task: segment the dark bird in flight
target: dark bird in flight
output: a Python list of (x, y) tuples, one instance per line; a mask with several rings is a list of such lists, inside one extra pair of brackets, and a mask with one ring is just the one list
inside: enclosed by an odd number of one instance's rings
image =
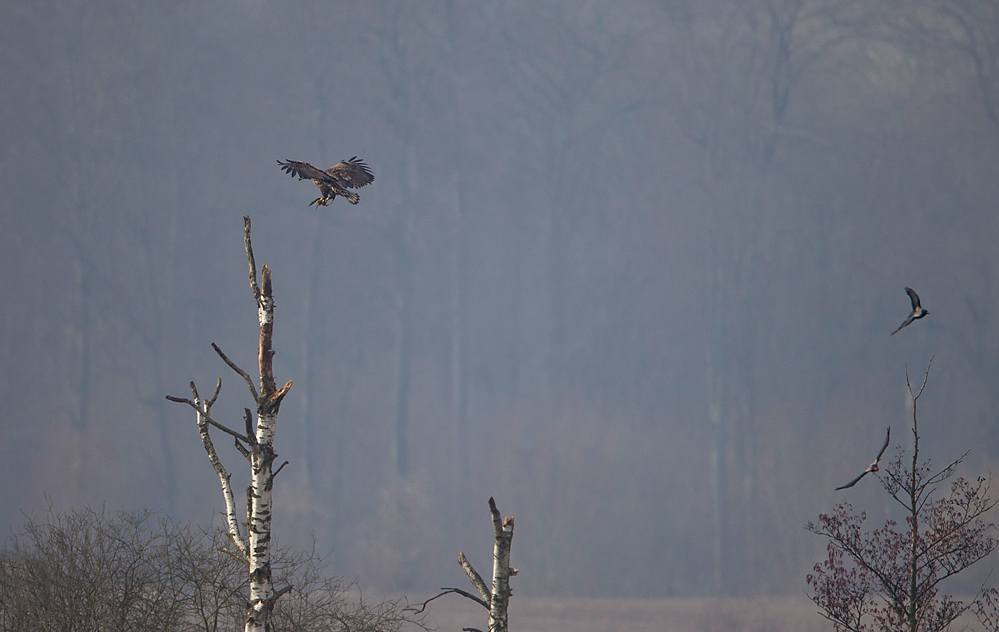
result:
[(308, 205), (326, 206), (338, 195), (345, 198), (349, 202), (356, 205), (359, 201), (359, 195), (347, 189), (352, 188), (361, 188), (373, 182), (374, 176), (369, 167), (356, 156), (348, 160), (342, 161), (325, 171), (321, 170), (306, 162), (287, 160), (285, 162), (277, 161), (283, 171), (302, 180), (309, 179), (320, 189), (322, 196)]
[(907, 318), (891, 335), (893, 335), (914, 321), (914, 320), (922, 318), (928, 314), (928, 310), (923, 309), (920, 304), (920, 300), (917, 294), (911, 288), (907, 287), (904, 289), (909, 296), (912, 304), (912, 311)]
[(852, 487), (863, 478), (866, 474), (879, 471), (879, 462), (888, 445), (890, 436), (890, 427), (888, 427), (885, 441), (876, 459), (858, 476), (848, 483), (840, 487), (836, 488), (836, 491)]

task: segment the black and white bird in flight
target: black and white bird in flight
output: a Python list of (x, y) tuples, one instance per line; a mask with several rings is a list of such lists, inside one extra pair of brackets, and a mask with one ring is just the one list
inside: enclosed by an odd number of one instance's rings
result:
[(879, 471), (879, 462), (888, 445), (890, 436), (890, 427), (887, 428), (885, 441), (876, 459), (857, 477), (848, 483), (840, 487), (836, 488), (836, 491), (852, 487), (863, 478), (866, 474)]
[(903, 328), (912, 323), (914, 320), (922, 318), (928, 314), (928, 310), (923, 309), (920, 304), (920, 300), (917, 294), (911, 288), (907, 287), (904, 289), (909, 296), (912, 304), (912, 311), (907, 318), (891, 335), (893, 335)]

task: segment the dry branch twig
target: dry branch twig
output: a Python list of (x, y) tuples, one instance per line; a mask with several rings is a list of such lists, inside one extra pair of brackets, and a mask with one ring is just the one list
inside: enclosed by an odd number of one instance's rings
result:
[(421, 603), (419, 610), (414, 607), (406, 607), (405, 610), (417, 614), (423, 613), (430, 602), (448, 594), (454, 593), (465, 597), (478, 603), (487, 609), (489, 608), (488, 604), (474, 595), (463, 590), (457, 588), (441, 587), (442, 592)]
[(244, 379), (254, 399), (255, 403), (259, 404), (259, 398), (255, 387), (250, 376), (237, 365), (212, 341), (211, 346), (226, 364)]
[(474, 569), (462, 551), (459, 555), (459, 563), (473, 585), (479, 592), (482, 597), (484, 605), (488, 608), (488, 604), (492, 599), (492, 594), (479, 573)]

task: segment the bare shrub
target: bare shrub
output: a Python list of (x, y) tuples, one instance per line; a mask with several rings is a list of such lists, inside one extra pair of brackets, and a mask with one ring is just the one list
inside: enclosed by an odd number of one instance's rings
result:
[[(229, 538), (219, 530), (197, 531), (147, 513), (128, 514), (86, 509), (64, 513), (47, 512), (44, 522), (32, 519), (8, 540), (0, 555), (0, 631), (34, 630), (88, 631), (92, 630), (206, 632), (240, 629), (245, 623), (249, 584), (245, 561), (230, 552)], [(363, 601), (355, 586), (327, 573), (326, 559), (312, 550), (304, 553), (275, 548), (273, 564), (276, 579), (291, 588), (273, 608), (272, 629), (295, 632), (397, 632), (409, 623), (422, 627), (422, 618), (405, 613), (405, 601)]]

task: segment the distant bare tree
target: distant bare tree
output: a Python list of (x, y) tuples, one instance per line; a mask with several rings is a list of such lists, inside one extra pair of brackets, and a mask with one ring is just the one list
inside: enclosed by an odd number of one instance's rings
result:
[(668, 36), (664, 41), (664, 73), (682, 88), (673, 111), (696, 157), (710, 244), (706, 273), (710, 333), (706, 343), (707, 373), (707, 416), (714, 434), (707, 459), (713, 503), (712, 582), (717, 592), (731, 594), (754, 579), (755, 541), (753, 511), (756, 489), (757, 350), (772, 332), (761, 329), (761, 292), (768, 289), (766, 266), (776, 237), (769, 227), (783, 225), (773, 214), (779, 207), (768, 200), (776, 155), (786, 137), (785, 120), (794, 91), (804, 75), (841, 43), (844, 35), (833, 19), (842, 0), (661, 0)]
[(414, 237), (418, 222), (419, 199), (427, 194), (425, 182), (425, 158), (421, 157), (420, 140), (432, 121), (451, 106), (441, 98), (449, 93), (447, 63), (450, 50), (444, 35), (449, 7), (432, 5), (402, 5), (383, 1), (380, 5), (387, 19), (376, 19), (371, 26), (371, 33), (382, 43), (378, 48), (378, 69), (388, 88), (388, 96), (372, 104), (372, 109), (391, 131), (398, 150), (390, 155), (386, 168), (400, 175), (393, 180), (397, 185), (391, 195), (393, 211), (377, 230), (386, 245), (394, 276), (393, 297), (394, 303), (393, 326), (396, 345), (394, 423), (389, 446), (392, 485), (410, 477), (410, 421), (412, 362), (414, 333), (410, 324), (415, 296), (412, 268), (414, 259)]
[(995, 131), (999, 132), (999, 2), (995, 0), (922, 0), (904, 4), (905, 10), (885, 11), (888, 37), (906, 48), (938, 57), (940, 66), (952, 71), (954, 60), (970, 69), (981, 98), (984, 111)]
[(999, 132), (999, 0), (920, 0), (891, 4), (858, 2), (854, 0), (830, 0), (846, 9), (827, 13), (842, 31), (848, 32), (858, 41), (874, 41), (886, 44), (910, 56), (910, 61), (938, 69), (946, 83), (956, 75), (955, 69), (964, 69), (979, 94), (984, 112), (995, 130)]
[(828, 539), (828, 557), (807, 576), (812, 599), (838, 631), (865, 632), (876, 630), (905, 630), (909, 632), (938, 632), (947, 629), (957, 618), (970, 609), (976, 610), (987, 620), (995, 621), (995, 609), (989, 610), (995, 592), (977, 595), (968, 605), (940, 592), (941, 582), (965, 570), (987, 556), (996, 548), (995, 525), (983, 518), (998, 502), (989, 498), (989, 481), (981, 477), (971, 482), (959, 477), (952, 482), (949, 494), (936, 500), (931, 497), (938, 486), (953, 475), (966, 454), (939, 470), (932, 470), (929, 461), (919, 462), (919, 439), (916, 406), (928, 379), (929, 364), (922, 385), (914, 395), (907, 377), (912, 405), (912, 428), (914, 443), (911, 465), (905, 465), (901, 449), (880, 478), (889, 495), (905, 509), (905, 526), (899, 530), (895, 520), (888, 520), (882, 527), (866, 532), (862, 530), (867, 512), (856, 514), (849, 503), (840, 503), (832, 515), (821, 514), (817, 523), (808, 522), (807, 529)]
[[(610, 187), (594, 192), (594, 161), (599, 161), (601, 186), (625, 179), (631, 157), (608, 155), (602, 141), (613, 136), (616, 126), (630, 120), (636, 113), (650, 105), (651, 83), (634, 77), (636, 50), (645, 33), (632, 27), (637, 18), (624, 6), (589, 5), (585, 10), (572, 1), (552, 0), (534, 3), (506, 2), (486, 34), (496, 55), (499, 83), (509, 94), (511, 127), (527, 134), (530, 149), (518, 158), (518, 179), (525, 173), (541, 175), (518, 184), (523, 187), (543, 182), (531, 223), (534, 243), (525, 247), (538, 250), (541, 259), (536, 263), (524, 255), (515, 268), (514, 315), (518, 304), (534, 300), (528, 293), (534, 292), (542, 296), (543, 321), (541, 330), (527, 329), (519, 336), (525, 341), (516, 364), (518, 391), (545, 399), (564, 387), (579, 367), (570, 350), (586, 337), (573, 338), (574, 312), (572, 289), (588, 282), (579, 278), (572, 262), (572, 245), (582, 226), (611, 214), (620, 193)], [(552, 578), (555, 574), (541, 569), (541, 573)]]
[(951, 37), (944, 37), (967, 60), (971, 62), (986, 114), (996, 131), (999, 131), (999, 3), (995, 0), (980, 1), (970, 0), (952, 0), (948, 1), (934, 0), (933, 4), (946, 23), (945, 30)]

